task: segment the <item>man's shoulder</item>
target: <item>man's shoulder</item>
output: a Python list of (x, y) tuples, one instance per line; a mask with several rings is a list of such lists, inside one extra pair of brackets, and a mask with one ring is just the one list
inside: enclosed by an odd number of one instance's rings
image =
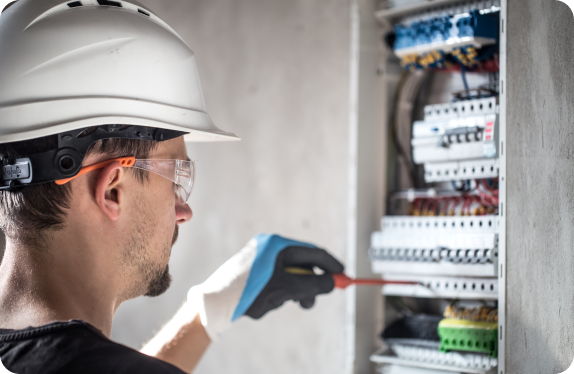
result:
[(182, 374), (181, 370), (172, 365), (158, 359), (146, 355), (131, 348), (109, 341), (104, 344), (91, 347), (78, 356), (73, 359), (64, 367), (62, 372), (69, 373), (108, 373), (112, 374), (137, 373), (145, 374), (149, 373)]
[(84, 374), (99, 373), (121, 374), (128, 373), (154, 373), (179, 374), (184, 373), (174, 366), (158, 359), (143, 354), (131, 348), (114, 342), (108, 339), (96, 329), (83, 321), (71, 321), (52, 324), (37, 328), (14, 331), (0, 334), (0, 356), (6, 368), (14, 373), (21, 374), (42, 372), (43, 373), (80, 373)]

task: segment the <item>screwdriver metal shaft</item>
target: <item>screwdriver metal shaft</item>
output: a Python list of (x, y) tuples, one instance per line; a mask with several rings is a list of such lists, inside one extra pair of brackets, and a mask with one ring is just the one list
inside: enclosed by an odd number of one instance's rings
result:
[[(342, 273), (336, 274), (331, 274), (335, 283), (335, 288), (344, 289), (352, 285), (382, 286), (385, 285), (424, 285), (420, 282), (414, 281), (395, 281), (379, 279), (350, 278), (346, 274)], [(307, 275), (315, 275), (315, 273), (310, 269), (295, 267), (284, 267), (285, 272), (292, 274)]]

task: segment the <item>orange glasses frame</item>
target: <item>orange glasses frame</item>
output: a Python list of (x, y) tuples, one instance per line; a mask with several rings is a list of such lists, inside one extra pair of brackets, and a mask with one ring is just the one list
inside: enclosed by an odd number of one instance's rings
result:
[(82, 168), (78, 174), (70, 178), (58, 180), (54, 181), (58, 185), (63, 185), (76, 178), (91, 171), (104, 168), (114, 162), (119, 162), (122, 167), (132, 167), (134, 164), (136, 159), (132, 156), (133, 157), (125, 157), (112, 159), (91, 165)]

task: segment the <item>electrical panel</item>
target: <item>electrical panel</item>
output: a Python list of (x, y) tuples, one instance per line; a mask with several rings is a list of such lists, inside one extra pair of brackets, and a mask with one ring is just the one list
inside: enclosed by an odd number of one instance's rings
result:
[[(500, 262), (499, 245), (501, 226), (499, 191), (500, 161), (499, 74), (499, 38), (500, 8), (485, 1), (463, 1), (455, 6), (436, 8), (392, 20), (393, 28), (383, 38), (404, 70), (397, 82), (389, 136), (392, 142), (387, 178), (389, 189), (386, 214), (381, 219), (380, 231), (373, 232), (368, 251), (372, 272), (393, 283), (381, 288), (388, 314), (381, 336), (384, 346), (370, 357), (381, 373), (480, 373), (495, 372), (498, 365), (498, 314)], [(447, 103), (445, 96), (453, 97)]]

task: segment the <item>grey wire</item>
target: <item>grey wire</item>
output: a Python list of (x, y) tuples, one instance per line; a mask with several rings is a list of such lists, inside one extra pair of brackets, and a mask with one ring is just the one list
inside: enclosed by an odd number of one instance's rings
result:
[(415, 172), (411, 149), (412, 127), (413, 122), (412, 118), (414, 103), (423, 82), (427, 76), (427, 71), (423, 70), (417, 70), (407, 76), (399, 96), (396, 109), (396, 135), (399, 142), (402, 140), (401, 146), (404, 150), (405, 155), (404, 159), (405, 165), (411, 174), (410, 179), (414, 187), (415, 179)]

